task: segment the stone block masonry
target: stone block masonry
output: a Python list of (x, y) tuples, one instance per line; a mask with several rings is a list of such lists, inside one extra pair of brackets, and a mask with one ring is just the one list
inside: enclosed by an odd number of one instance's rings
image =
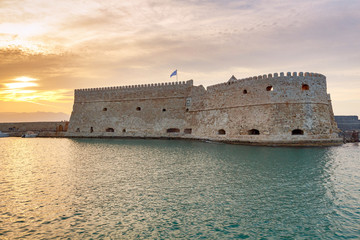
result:
[(314, 73), (286, 73), (262, 75), (238, 80), (234, 76), (227, 82), (207, 87), (193, 85), (193, 81), (142, 85), (75, 90), (75, 98), (68, 131), (65, 136), (72, 137), (130, 137), (153, 138), (179, 138), (208, 140), (242, 144), (308, 146), (317, 145), (338, 145), (343, 141), (338, 136), (339, 131), (334, 120), (330, 97), (327, 93), (326, 80), (325, 75)]

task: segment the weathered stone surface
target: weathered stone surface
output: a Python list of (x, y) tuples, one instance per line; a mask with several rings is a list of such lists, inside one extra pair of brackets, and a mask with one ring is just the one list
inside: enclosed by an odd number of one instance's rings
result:
[(206, 89), (202, 86), (193, 86), (193, 80), (185, 82), (90, 89), (83, 89), (75, 90), (75, 100), (68, 131), (66, 135), (70, 137), (162, 137), (200, 139), (205, 139), (235, 143), (270, 145), (333, 145), (340, 144), (342, 140), (338, 136), (338, 129), (334, 120), (330, 98), (327, 93), (325, 76), (318, 74), (301, 73), (297, 74), (288, 72), (286, 76), (282, 73), (269, 74), (265, 77), (256, 77), (241, 79), (231, 79), (231, 81), (210, 86)]

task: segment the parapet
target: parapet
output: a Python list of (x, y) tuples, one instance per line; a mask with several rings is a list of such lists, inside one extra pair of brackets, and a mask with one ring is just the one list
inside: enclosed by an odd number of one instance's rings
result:
[(119, 86), (106, 87), (98, 88), (93, 88), (79, 89), (75, 89), (75, 94), (79, 93), (107, 91), (118, 90), (141, 90), (154, 88), (159, 89), (157, 88), (172, 87), (189, 86), (193, 86), (193, 80), (187, 80), (189, 81), (171, 82), (160, 83), (144, 84), (135, 85)]
[(298, 72), (300, 73), (294, 72), (288, 72), (287, 71), (286, 76), (284, 72), (279, 72), (281, 73), (273, 73), (265, 74), (257, 76), (249, 77), (240, 79), (232, 78), (229, 81), (209, 86), (207, 88), (208, 91), (214, 91), (220, 89), (228, 88), (229, 85), (236, 84), (246, 81), (254, 81), (268, 79), (284, 79), (288, 78), (290, 79), (295, 77), (302, 78), (311, 78), (312, 80), (321, 79), (325, 79), (325, 76), (319, 73), (303, 72)]

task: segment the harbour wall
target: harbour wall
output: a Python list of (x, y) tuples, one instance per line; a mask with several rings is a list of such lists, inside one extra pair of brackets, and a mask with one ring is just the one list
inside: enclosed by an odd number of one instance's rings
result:
[(32, 131), (39, 134), (38, 136), (49, 137), (62, 137), (67, 130), (69, 122), (65, 121), (60, 121), (62, 122), (26, 122), (4, 123), (0, 123), (0, 131), (7, 133), (14, 137), (19, 137), (24, 134), (28, 131)]

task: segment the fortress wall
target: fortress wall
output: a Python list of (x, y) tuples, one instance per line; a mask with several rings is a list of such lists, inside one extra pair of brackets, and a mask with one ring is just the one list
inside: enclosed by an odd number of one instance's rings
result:
[[(279, 74), (275, 73), (274, 75), (270, 74), (256, 77), (242, 79), (225, 83), (215, 85), (207, 87), (208, 93), (207, 99), (205, 104), (207, 108), (214, 108), (233, 107), (238, 106), (275, 103), (307, 102), (328, 103), (328, 98), (326, 92), (326, 80), (325, 76), (319, 74), (301, 73), (299, 77), (297, 73), (287, 73), (291, 76), (285, 76), (284, 72)], [(302, 85), (305, 84), (309, 86), (309, 90), (302, 90)], [(267, 91), (267, 87), (272, 87), (272, 91)], [(212, 100), (216, 98), (216, 102)]]
[[(331, 104), (329, 104), (328, 97), (326, 93), (326, 79), (323, 75), (306, 73), (299, 76), (295, 73), (286, 75), (284, 73), (243, 79), (208, 87), (207, 93), (203, 99), (203, 107), (192, 108), (192, 115), (188, 118), (194, 128), (194, 135), (203, 138), (210, 138), (215, 140), (228, 139), (247, 141), (268, 140), (285, 140), (308, 138), (306, 139), (325, 138), (329, 138), (336, 129), (332, 124)], [(304, 135), (298, 136), (292, 135), (292, 131), (296, 129), (300, 129), (304, 131)], [(261, 135), (249, 135), (251, 129), (258, 129)], [(219, 130), (225, 130), (225, 135), (219, 134)], [(309, 89), (303, 89), (303, 84), (308, 85)], [(267, 91), (268, 86), (272, 86), (272, 91)], [(243, 90), (247, 90), (245, 94)]]
[[(71, 136), (86, 136), (90, 137), (103, 136), (124, 136), (147, 137), (158, 137), (170, 135), (178, 135), (182, 134), (185, 127), (186, 98), (189, 94), (192, 88), (192, 80), (185, 83), (167, 85), (127, 88), (120, 88), (114, 91), (97, 90), (93, 91), (80, 91), (76, 93), (74, 106), (70, 121), (69, 131)], [(172, 128), (177, 129), (181, 132), (167, 133), (167, 130)], [(89, 97), (84, 93), (90, 93)]]
[[(336, 134), (337, 128), (334, 123), (330, 98), (326, 91), (326, 77), (320, 74), (308, 73), (271, 74), (237, 80), (233, 77), (229, 82), (210, 86), (206, 89), (202, 86), (193, 86), (192, 80), (178, 84), (153, 84), (142, 86), (76, 90), (74, 106), (67, 135), (68, 137), (172, 137), (202, 139), (267, 144), (272, 143), (289, 144), (301, 142), (309, 143), (318, 142), (326, 144), (338, 141)], [(294, 135), (294, 130), (302, 134)]]

